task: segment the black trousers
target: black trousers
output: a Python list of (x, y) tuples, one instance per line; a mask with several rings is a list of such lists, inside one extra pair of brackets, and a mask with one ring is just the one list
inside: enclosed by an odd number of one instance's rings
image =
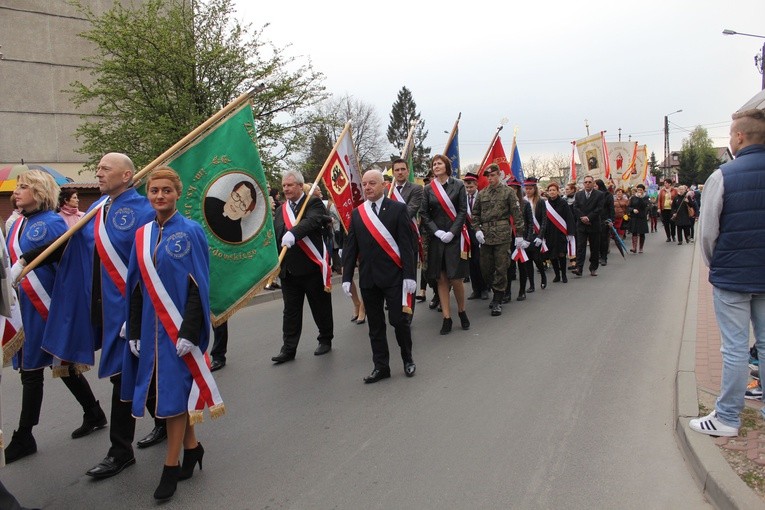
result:
[(482, 275), (480, 264), (480, 245), (475, 237), (475, 233), (472, 228), (469, 231), (471, 243), (471, 257), (469, 261), (470, 279), (473, 293), (478, 294), (489, 289)]
[(599, 249), (600, 259), (607, 260), (607, 256), (609, 251), (610, 245), (610, 228), (607, 223), (603, 223), (601, 226)]
[(590, 250), (589, 265), (589, 271), (595, 271), (599, 267), (600, 235), (600, 226), (591, 226), (588, 230), (581, 226), (577, 226), (576, 233), (577, 270), (583, 270), (586, 255), (587, 245), (589, 243)]
[(213, 360), (220, 361), (224, 363), (226, 362), (226, 358), (228, 337), (228, 327), (227, 321), (213, 328), (214, 341), (210, 354)]
[(410, 325), (402, 311), (402, 306), (401, 302), (402, 292), (401, 286), (385, 288), (374, 287), (368, 288), (361, 288), (361, 293), (366, 309), (367, 319), (369, 326), (369, 334), (373, 357), (374, 368), (382, 370), (389, 370), (389, 352), (387, 338), (387, 328), (385, 318), (385, 303), (388, 307), (388, 321), (394, 328), (397, 342), (401, 351), (401, 356), (404, 363), (412, 361), (412, 342)]
[(281, 280), (284, 305), (283, 316), (283, 349), (289, 353), (295, 353), (299, 342), (302, 330), (303, 310), (304, 300), (307, 299), (314, 320), (319, 330), (318, 340), (320, 344), (331, 345), (333, 337), (333, 323), (331, 293), (325, 292), (321, 274), (315, 273), (305, 276), (295, 276), (287, 273)]
[[(19, 429), (30, 430), (38, 424), (42, 405), (44, 388), (44, 369), (36, 370), (20, 370), (22, 389), (22, 402), (19, 423)], [(84, 411), (96, 405), (96, 400), (86, 379), (80, 374), (76, 374), (70, 365), (70, 376), (60, 378), (82, 407)]]
[[(136, 420), (132, 414), (132, 402), (125, 402), (120, 399), (121, 391), (121, 373), (110, 377), (112, 388), (111, 406), (109, 428), (111, 445), (107, 455), (123, 461), (134, 457), (132, 445), (135, 433)], [(149, 397), (146, 403), (146, 407), (155, 422), (155, 426), (163, 425), (166, 421), (155, 417), (156, 390), (155, 381), (152, 382), (148, 392)]]
[(662, 221), (667, 239), (675, 240), (676, 236), (676, 227), (674, 221), (671, 219), (672, 215), (672, 211), (669, 209), (661, 209), (661, 215)]

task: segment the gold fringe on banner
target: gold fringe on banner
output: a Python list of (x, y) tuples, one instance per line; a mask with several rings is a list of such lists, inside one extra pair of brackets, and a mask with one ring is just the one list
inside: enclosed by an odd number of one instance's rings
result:
[(237, 301), (235, 304), (222, 314), (217, 316), (211, 314), (211, 320), (213, 327), (216, 327), (227, 321), (231, 316), (242, 308), (249, 304), (249, 301), (262, 291), (271, 279), (278, 275), (281, 267), (277, 265), (274, 269)]
[(53, 366), (52, 369), (52, 374), (53, 378), (56, 378), (67, 377), (71, 374), (69, 374), (69, 369), (68, 365), (59, 365), (57, 366)]
[(12, 362), (12, 358), (19, 350), (22, 346), (25, 338), (24, 335), (24, 330), (20, 329), (2, 348), (3, 350), (3, 354), (4, 366), (9, 366)]

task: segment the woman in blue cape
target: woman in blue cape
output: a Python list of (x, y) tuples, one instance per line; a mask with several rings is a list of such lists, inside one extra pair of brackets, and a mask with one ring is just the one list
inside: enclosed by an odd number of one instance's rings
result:
[[(169, 499), (175, 492), (178, 480), (190, 478), (197, 463), (202, 467), (203, 448), (195, 436), (194, 423), (201, 421), (203, 407), (209, 407), (212, 416), (217, 417), (225, 411), (210, 371), (206, 351), (209, 339), (209, 258), (207, 241), (201, 226), (177, 213), (176, 204), (182, 190), (182, 182), (171, 168), (163, 167), (152, 172), (147, 183), (147, 196), (156, 214), (155, 220), (138, 229), (134, 248), (129, 263), (126, 294), (130, 296), (127, 324), (128, 345), (132, 354), (124, 356), (122, 398), (133, 402), (133, 416), (142, 417), (152, 383), (156, 384), (156, 416), (166, 418), (168, 446), (162, 478), (153, 496), (159, 500)], [(179, 462), (181, 445), (184, 449), (183, 464)]]
[[(13, 366), (20, 371), (22, 386), (22, 403), (19, 421), (19, 426), (5, 452), (6, 462), (10, 463), (38, 451), (31, 429), (38, 424), (43, 398), (44, 368), (54, 365), (53, 355), (41, 348), (46, 327), (57, 268), (57, 263), (35, 267), (19, 284), (19, 297), (24, 336), (23, 345), (13, 358)], [(26, 263), (23, 254), (36, 248), (50, 243), (67, 230), (67, 225), (55, 211), (59, 192), (59, 187), (50, 175), (38, 170), (31, 170), (19, 176), (14, 196), (22, 215), (14, 222), (7, 238), (8, 249), (13, 265), (10, 276), (15, 280)], [(106, 418), (87, 381), (72, 365), (56, 366), (56, 372), (83, 408), (85, 415), (84, 424), (72, 433), (72, 438), (79, 438), (106, 425)]]

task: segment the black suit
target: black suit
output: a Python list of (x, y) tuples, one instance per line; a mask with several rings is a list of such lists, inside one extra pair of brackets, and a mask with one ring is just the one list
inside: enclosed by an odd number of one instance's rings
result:
[[(416, 218), (422, 202), (423, 196), (423, 188), (421, 185), (412, 183), (408, 181), (406, 181), (399, 192), (406, 203), (408, 212), (409, 218)], [(395, 183), (394, 186), (398, 187)]]
[[(480, 244), (476, 238), (475, 233), (475, 229), (469, 219), (465, 219), (471, 243), (471, 256), (469, 261), (471, 286), (474, 294), (479, 294), (489, 289), (486, 284), (480, 269)], [(472, 209), (478, 201), (478, 191), (475, 191), (471, 202), (471, 197), (467, 195), (468, 208), (472, 214)]]
[[(593, 189), (588, 199), (584, 190), (579, 191), (575, 194), (573, 208), (575, 217), (577, 222), (576, 231), (577, 270), (582, 271), (586, 255), (588, 241), (590, 246), (589, 271), (596, 271), (599, 265), (599, 251), (601, 228), (601, 219), (604, 209), (605, 194), (597, 189)], [(589, 224), (585, 224), (579, 219), (586, 215), (589, 219)]]
[(416, 280), (416, 242), (405, 205), (385, 197), (381, 204), (378, 217), (397, 243), (399, 249), (402, 267), (398, 267), (375, 239), (362, 220), (358, 210), (353, 210), (350, 228), (345, 242), (343, 254), (343, 282), (352, 282), (357, 260), (359, 264), (359, 286), (366, 309), (374, 367), (384, 372), (389, 372), (389, 354), (386, 331), (384, 304), (387, 303), (389, 311), (389, 322), (394, 327), (397, 341), (400, 347), (403, 363), (412, 362), (412, 343), (409, 323), (402, 312), (402, 283), (404, 279)]
[[(327, 212), (321, 200), (316, 197), (311, 197), (301, 220), (289, 231), (295, 236), (296, 244), (287, 250), (280, 269), (281, 287), (284, 302), (283, 319), (283, 351), (289, 354), (295, 354), (302, 330), (303, 305), (306, 297), (319, 332), (317, 339), (320, 344), (330, 345), (333, 338), (333, 323), (331, 294), (325, 291), (321, 268), (306, 255), (296, 242), (305, 237), (311, 240), (316, 248), (321, 252), (323, 243), (322, 228), (327, 217)], [(287, 231), (284, 221), (282, 207), (291, 207), (287, 201), (276, 210), (274, 217), (274, 227), (278, 246)], [(297, 205), (298, 212), (306, 198), (303, 194)]]

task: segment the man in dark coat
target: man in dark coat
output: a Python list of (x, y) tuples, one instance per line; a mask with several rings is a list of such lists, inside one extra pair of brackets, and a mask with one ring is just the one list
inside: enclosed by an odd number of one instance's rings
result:
[(405, 294), (409, 295), (409, 303), (416, 289), (415, 239), (406, 206), (385, 196), (383, 174), (376, 170), (369, 170), (363, 175), (362, 184), (366, 200), (363, 204), (353, 211), (350, 227), (343, 251), (343, 291), (350, 297), (350, 288), (357, 262), (359, 266), (359, 286), (366, 309), (374, 366), (370, 375), (364, 378), (365, 384), (375, 383), (390, 376), (389, 357), (386, 330), (384, 304), (388, 305), (388, 321), (394, 328), (397, 342), (400, 348), (406, 377), (414, 376), (416, 367), (412, 357), (412, 343), (410, 326), (403, 312)]
[[(280, 270), (281, 288), (284, 302), (283, 319), (283, 345), (278, 355), (271, 358), (274, 363), (280, 364), (294, 359), (302, 330), (303, 305), (306, 297), (319, 332), (318, 339), (319, 345), (315, 351), (314, 355), (322, 355), (330, 352), (333, 335), (332, 303), (325, 272), (331, 270), (322, 266), (327, 260), (322, 234), (322, 229), (328, 215), (320, 198), (313, 196), (307, 197), (303, 190), (304, 179), (301, 173), (293, 170), (289, 170), (283, 173), (282, 184), (286, 200), (276, 211), (274, 217), (274, 226), (277, 244), (287, 248)], [(308, 201), (303, 217), (294, 225), (294, 221), (307, 199)]]
[(471, 256), (469, 261), (470, 267), (470, 278), (472, 289), (472, 294), (466, 299), (470, 300), (477, 299), (488, 300), (488, 288), (482, 275), (480, 265), (480, 244), (475, 236), (476, 230), (473, 223), (472, 212), (478, 201), (478, 194), (477, 183), (478, 177), (475, 173), (467, 172), (463, 179), (467, 195), (468, 206), (466, 223), (471, 242)]
[(575, 193), (573, 206), (574, 215), (577, 220), (576, 235), (576, 248), (577, 254), (576, 269), (571, 272), (578, 276), (582, 276), (588, 241), (590, 248), (589, 269), (591, 276), (597, 276), (597, 271), (599, 264), (599, 251), (601, 227), (601, 219), (603, 212), (605, 198), (603, 193), (595, 188), (594, 178), (588, 174), (584, 179), (584, 189)]

